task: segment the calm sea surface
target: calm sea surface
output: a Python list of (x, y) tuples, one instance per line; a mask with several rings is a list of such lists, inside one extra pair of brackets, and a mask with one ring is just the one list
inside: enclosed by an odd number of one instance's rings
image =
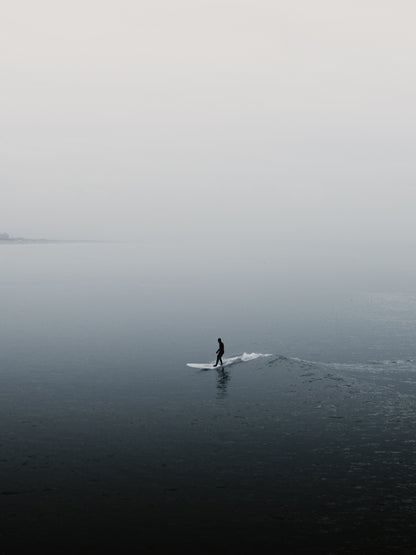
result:
[[(416, 293), (409, 270), (405, 279), (397, 272), (367, 265), (362, 273), (324, 265), (269, 264), (268, 256), (194, 253), (191, 248), (142, 244), (43, 244), (0, 245), (1, 281), (0, 418), (0, 538), (5, 554), (29, 548), (38, 552), (102, 553), (104, 548), (130, 554), (132, 544), (144, 553), (169, 552), (174, 549), (204, 552), (223, 547), (230, 553), (279, 552), (363, 552), (376, 547), (379, 552), (412, 552), (416, 510), (414, 470), (416, 459)], [(213, 361), (218, 337), (223, 337), (227, 358), (252, 352), (271, 356), (233, 363), (223, 370), (200, 371), (185, 365)]]

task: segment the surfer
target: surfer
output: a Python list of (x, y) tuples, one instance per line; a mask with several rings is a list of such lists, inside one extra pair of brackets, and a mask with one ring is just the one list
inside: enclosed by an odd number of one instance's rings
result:
[(214, 366), (215, 367), (217, 366), (220, 361), (221, 366), (223, 364), (222, 359), (222, 357), (224, 353), (224, 344), (221, 339), (222, 338), (218, 338), (219, 347), (217, 351), (216, 350), (217, 357), (216, 362)]

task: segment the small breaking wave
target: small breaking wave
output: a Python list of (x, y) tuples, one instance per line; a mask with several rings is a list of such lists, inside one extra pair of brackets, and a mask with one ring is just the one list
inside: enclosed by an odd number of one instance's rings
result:
[[(296, 357), (291, 357), (277, 354), (263, 353), (245, 353), (231, 357), (223, 357), (223, 362), (222, 367), (227, 367), (244, 362), (249, 362), (261, 358), (268, 358), (267, 365), (270, 366), (279, 365), (280, 363), (292, 365), (304, 370), (320, 371), (319, 370), (333, 371), (339, 374), (348, 371), (373, 374), (387, 372), (416, 372), (416, 359), (395, 359), (389, 360), (354, 362), (324, 362), (307, 360)], [(213, 369), (215, 361), (206, 363), (187, 363), (187, 367), (204, 370)]]
[[(260, 358), (268, 357), (272, 356), (271, 354), (255, 353), (245, 353), (232, 357), (223, 357), (223, 362), (222, 367), (227, 367), (239, 363), (244, 362), (248, 362)], [(187, 363), (188, 367), (199, 369), (211, 369), (214, 367), (215, 361), (208, 363)]]

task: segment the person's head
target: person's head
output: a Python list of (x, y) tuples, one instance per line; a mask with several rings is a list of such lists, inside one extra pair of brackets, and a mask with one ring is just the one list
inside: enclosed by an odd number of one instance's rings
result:
[(221, 338), (218, 338), (218, 342), (221, 342)]

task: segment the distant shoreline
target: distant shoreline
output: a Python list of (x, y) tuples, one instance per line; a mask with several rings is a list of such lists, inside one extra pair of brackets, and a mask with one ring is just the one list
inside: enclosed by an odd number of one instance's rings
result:
[(0, 245), (30, 244), (58, 244), (91, 243), (111, 243), (115, 242), (120, 243), (124, 241), (116, 241), (94, 240), (62, 240), (40, 239), (29, 239), (17, 238), (15, 239), (0, 239)]

